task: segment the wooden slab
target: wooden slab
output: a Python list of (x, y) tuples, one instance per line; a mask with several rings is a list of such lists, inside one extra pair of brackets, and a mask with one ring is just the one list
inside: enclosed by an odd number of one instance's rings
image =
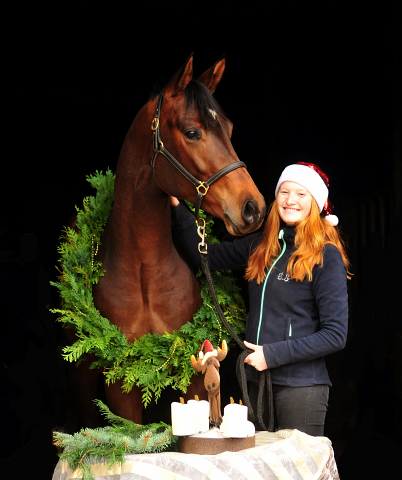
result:
[(206, 438), (191, 436), (181, 436), (179, 439), (179, 451), (182, 453), (208, 455), (213, 455), (228, 451), (234, 452), (249, 448), (255, 447), (255, 436), (243, 438)]

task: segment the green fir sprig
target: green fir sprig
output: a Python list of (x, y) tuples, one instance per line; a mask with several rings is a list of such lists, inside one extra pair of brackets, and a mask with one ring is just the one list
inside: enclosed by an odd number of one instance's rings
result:
[(54, 432), (53, 437), (54, 444), (62, 451), (59, 455), (61, 461), (67, 461), (72, 470), (77, 470), (77, 474), (82, 473), (82, 480), (94, 480), (91, 468), (91, 464), (101, 461), (105, 462), (109, 470), (117, 463), (124, 463), (126, 454), (156, 453), (166, 450), (177, 451), (177, 437), (173, 436), (171, 426), (161, 422), (157, 424), (141, 425), (115, 415), (99, 400), (94, 401), (98, 406), (102, 415), (108, 420), (109, 426), (95, 429), (85, 428), (72, 435), (60, 432)]
[[(143, 403), (145, 407), (153, 400), (158, 400), (164, 388), (170, 386), (185, 393), (195, 371), (191, 365), (190, 359), (192, 354), (197, 354), (200, 344), (208, 338), (214, 346), (218, 346), (224, 338), (229, 344), (233, 343), (230, 335), (220, 321), (212, 300), (208, 285), (202, 273), (198, 272), (201, 288), (202, 305), (191, 321), (182, 326), (179, 330), (163, 334), (146, 334), (132, 343), (128, 342), (121, 330), (100, 314), (93, 304), (92, 287), (105, 273), (100, 263), (95, 260), (102, 233), (113, 206), (114, 188), (114, 174), (108, 169), (105, 174), (96, 171), (95, 175), (87, 176), (87, 180), (97, 191), (96, 195), (84, 198), (82, 209), (77, 208), (77, 230), (66, 226), (58, 250), (60, 257), (60, 276), (58, 282), (51, 282), (59, 291), (62, 301), (62, 308), (52, 310), (64, 325), (75, 329), (77, 340), (73, 345), (64, 347), (62, 356), (69, 362), (80, 362), (88, 353), (93, 354), (98, 358), (92, 363), (91, 368), (102, 368), (107, 385), (121, 379), (123, 391), (128, 392), (136, 385), (141, 389)], [(236, 334), (240, 337), (244, 331), (246, 313), (244, 303), (234, 279), (230, 272), (213, 272), (213, 280), (217, 296), (226, 318)], [(218, 241), (211, 232), (213, 221), (207, 223), (208, 242), (212, 243)]]

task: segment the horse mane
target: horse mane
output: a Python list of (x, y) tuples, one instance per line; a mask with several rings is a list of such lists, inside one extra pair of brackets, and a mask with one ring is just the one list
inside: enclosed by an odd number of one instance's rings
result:
[[(216, 121), (214, 115), (210, 112), (215, 112), (219, 116), (226, 118), (226, 116), (221, 107), (203, 83), (195, 79), (194, 79), (189, 82), (184, 91), (186, 102), (186, 107), (187, 111), (194, 109), (199, 117), (199, 120), (207, 131), (220, 129), (220, 124)], [(159, 94), (161, 90), (158, 86), (155, 85), (149, 98), (149, 102), (155, 99)]]

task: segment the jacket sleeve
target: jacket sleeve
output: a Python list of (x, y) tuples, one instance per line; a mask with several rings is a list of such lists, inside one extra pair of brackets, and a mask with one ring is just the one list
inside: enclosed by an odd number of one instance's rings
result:
[[(259, 242), (261, 234), (257, 233), (231, 241), (214, 244), (208, 244), (207, 248), (208, 256), (208, 264), (212, 270), (219, 270), (228, 269), (233, 270), (246, 268), (249, 256), (252, 250)], [(174, 232), (193, 264), (200, 268), (201, 264), (200, 255), (198, 248), (200, 241), (194, 221), (184, 207), (180, 205), (176, 207), (172, 207), (172, 217)]]
[(264, 354), (268, 368), (273, 368), (293, 363), (311, 360), (331, 354), (344, 348), (346, 343), (348, 324), (347, 272), (338, 248), (328, 244), (324, 252), (324, 261), (322, 267), (315, 267), (312, 286), (319, 315), (319, 329), (314, 333), (305, 337), (286, 340), (270, 344), (263, 344)]

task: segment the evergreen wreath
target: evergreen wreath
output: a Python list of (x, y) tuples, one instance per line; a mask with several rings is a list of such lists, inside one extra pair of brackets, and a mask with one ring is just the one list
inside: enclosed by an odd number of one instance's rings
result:
[[(78, 231), (66, 226), (58, 250), (60, 256), (59, 282), (51, 282), (59, 291), (62, 301), (62, 309), (51, 309), (59, 315), (57, 319), (66, 326), (75, 329), (77, 340), (74, 344), (63, 348), (63, 359), (72, 362), (81, 362), (87, 354), (93, 354), (98, 358), (92, 363), (91, 368), (102, 368), (107, 385), (122, 379), (122, 390), (127, 393), (136, 385), (141, 389), (143, 405), (147, 407), (152, 399), (158, 400), (164, 388), (170, 386), (185, 393), (193, 375), (197, 374), (192, 367), (190, 360), (192, 354), (196, 355), (202, 342), (208, 338), (215, 347), (225, 339), (229, 345), (234, 343), (225, 327), (221, 325), (213, 303), (208, 285), (201, 271), (197, 275), (201, 284), (202, 305), (191, 321), (182, 326), (179, 330), (163, 334), (146, 334), (132, 343), (128, 342), (121, 330), (100, 314), (93, 304), (92, 287), (105, 273), (100, 264), (95, 258), (104, 228), (113, 206), (115, 175), (108, 169), (104, 174), (100, 172), (87, 176), (87, 180), (97, 192), (95, 196), (84, 197), (82, 210), (76, 206)], [(246, 314), (244, 302), (234, 278), (229, 271), (217, 271), (212, 273), (217, 296), (226, 318), (236, 335), (240, 337), (244, 330)], [(209, 221), (206, 227), (209, 243), (219, 242), (211, 231), (213, 221)]]

